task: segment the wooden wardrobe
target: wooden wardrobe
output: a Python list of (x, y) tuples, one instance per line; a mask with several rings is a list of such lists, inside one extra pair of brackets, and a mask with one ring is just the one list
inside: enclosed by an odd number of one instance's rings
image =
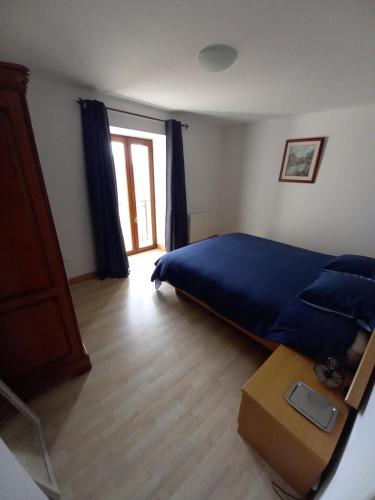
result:
[(0, 378), (21, 395), (27, 395), (69, 375), (80, 374), (90, 369), (90, 359), (83, 345), (78, 327), (52, 216), (44, 183), (25, 96), (29, 72), (24, 66), (0, 62)]

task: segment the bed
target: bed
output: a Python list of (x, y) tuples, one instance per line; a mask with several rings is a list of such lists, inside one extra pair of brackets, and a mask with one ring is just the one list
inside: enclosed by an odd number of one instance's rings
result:
[[(208, 239), (168, 253), (159, 259), (151, 279), (157, 283), (167, 281), (179, 291), (201, 304), (265, 345), (272, 349), (281, 343), (290, 346), (315, 357), (321, 355), (323, 346), (328, 353), (344, 353), (353, 342), (358, 328), (346, 318), (321, 311), (314, 311), (296, 299), (298, 293), (310, 284), (319, 274), (332, 256), (242, 233), (234, 233)], [(295, 328), (279, 328), (280, 316), (292, 307), (299, 312)], [(300, 325), (302, 320), (307, 325)]]

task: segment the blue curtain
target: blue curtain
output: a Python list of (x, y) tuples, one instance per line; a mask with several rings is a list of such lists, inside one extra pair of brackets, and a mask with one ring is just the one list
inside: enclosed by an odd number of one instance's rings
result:
[(111, 140), (108, 119), (106, 109), (103, 103), (95, 100), (80, 100), (86, 171), (90, 206), (95, 243), (97, 266), (97, 275), (100, 280), (107, 277), (116, 278), (127, 277), (129, 273), (129, 267), (119, 217), (117, 191), (113, 157), (111, 147)]
[(165, 240), (167, 252), (188, 245), (188, 224), (185, 181), (184, 160), (181, 122), (174, 120), (168, 120), (166, 124), (166, 208)]

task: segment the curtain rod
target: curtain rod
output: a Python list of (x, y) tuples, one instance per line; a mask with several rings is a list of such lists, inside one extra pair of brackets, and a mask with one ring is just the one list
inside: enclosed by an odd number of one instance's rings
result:
[[(106, 106), (107, 111), (112, 111), (130, 115), (142, 118), (148, 119), (165, 123), (167, 121), (162, 119), (132, 112), (130, 112), (122, 110), (115, 108), (108, 107)], [(187, 130), (190, 126), (186, 123), (182, 123), (181, 126)], [(77, 101), (79, 104), (82, 100), (80, 97)]]

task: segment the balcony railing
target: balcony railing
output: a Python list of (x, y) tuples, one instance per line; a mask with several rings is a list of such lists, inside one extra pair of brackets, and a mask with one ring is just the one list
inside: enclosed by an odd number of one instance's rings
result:
[(140, 247), (145, 246), (151, 245), (153, 241), (152, 234), (152, 226), (150, 218), (151, 216), (151, 205), (150, 200), (140, 200), (136, 202), (137, 223), (138, 229), (138, 235), (139, 243)]

